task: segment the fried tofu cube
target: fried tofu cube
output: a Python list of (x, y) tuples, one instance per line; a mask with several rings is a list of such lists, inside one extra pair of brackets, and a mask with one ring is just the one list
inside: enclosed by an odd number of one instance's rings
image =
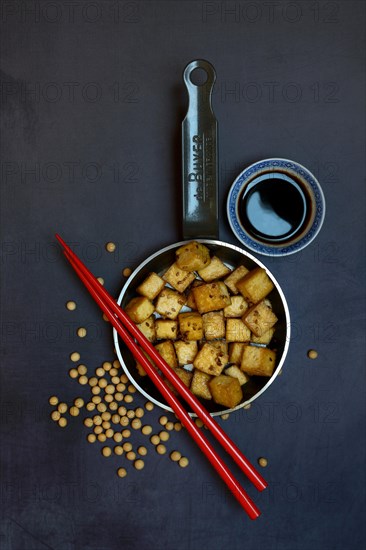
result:
[(186, 306), (190, 308), (192, 310), (197, 310), (196, 302), (195, 302), (193, 293), (191, 288), (191, 290), (188, 292), (187, 297)]
[(225, 374), (234, 378), (237, 378), (241, 386), (248, 382), (250, 378), (237, 366), (236, 365), (232, 365), (232, 366), (228, 368), (225, 370)]
[(181, 270), (175, 262), (170, 267), (163, 275), (163, 279), (168, 283), (176, 290), (180, 292), (184, 292), (189, 285), (196, 279), (194, 273), (189, 272)]
[(249, 329), (244, 323), (241, 319), (234, 318), (230, 318), (226, 320), (226, 342), (249, 342), (251, 334)]
[(236, 287), (246, 300), (254, 304), (258, 303), (262, 300), (272, 291), (275, 286), (263, 268), (258, 267), (252, 270), (248, 273), (236, 283)]
[(211, 282), (224, 276), (229, 274), (231, 271), (217, 256), (213, 256), (209, 265), (198, 271), (199, 276), (206, 282)]
[(261, 336), (256, 336), (253, 332), (251, 336), (251, 341), (254, 343), (259, 344), (263, 344), (268, 345), (271, 341), (275, 332), (275, 328), (273, 327), (268, 330), (269, 331), (264, 332)]
[(205, 343), (201, 349), (198, 353), (193, 362), (194, 367), (203, 372), (205, 372), (208, 374), (216, 376), (220, 374), (228, 361), (228, 355), (226, 355), (219, 349), (210, 343)]
[(224, 316), (227, 318), (241, 318), (247, 310), (249, 306), (243, 296), (231, 296), (231, 304), (224, 308)]
[(197, 310), (197, 306), (194, 297), (192, 290), (194, 288), (197, 286), (202, 286), (200, 285), (204, 284), (202, 280), (195, 279), (192, 284), (190, 288), (187, 297), (187, 299), (186, 306), (193, 310)]
[(177, 249), (176, 254), (176, 262), (179, 268), (187, 272), (191, 272), (200, 270), (207, 266), (211, 261), (209, 249), (204, 245), (195, 241), (193, 241), (183, 245)]
[[(193, 376), (193, 372), (188, 371), (179, 367), (175, 367), (177, 368), (172, 369), (175, 373), (180, 378), (184, 385), (188, 388), (190, 387)], [(164, 380), (166, 384), (174, 394), (175, 395), (179, 395), (179, 393), (175, 388), (171, 382), (165, 377), (164, 376)]]
[(137, 287), (136, 291), (140, 294), (146, 297), (150, 300), (154, 300), (164, 287), (165, 285), (164, 280), (158, 275), (154, 272), (151, 272), (143, 282)]
[(137, 324), (138, 329), (139, 329), (150, 342), (154, 342), (156, 338), (155, 322), (155, 318), (152, 314), (151, 316), (141, 323)]
[(138, 324), (142, 323), (151, 316), (154, 311), (154, 306), (152, 302), (146, 297), (138, 297), (132, 298), (125, 308), (126, 313), (134, 323)]
[(174, 342), (175, 351), (178, 359), (179, 366), (183, 366), (188, 364), (192, 364), (198, 352), (198, 346), (197, 341), (188, 341), (178, 340)]
[(169, 288), (164, 288), (160, 293), (157, 298), (156, 302), (155, 307), (156, 312), (165, 318), (173, 319), (173, 320), (177, 318), (180, 311), (185, 304), (186, 303), (186, 299), (184, 295), (176, 291)]
[(197, 312), (185, 312), (179, 314), (178, 318), (179, 324), (179, 328), (182, 339), (187, 340), (199, 340), (203, 338), (203, 323), (202, 316)]
[(147, 374), (140, 363), (137, 362), (136, 364), (136, 368), (138, 372), (139, 375), (142, 376), (147, 376)]
[(236, 282), (243, 278), (249, 271), (247, 268), (241, 265), (241, 266), (237, 267), (229, 276), (224, 279), (224, 282), (226, 285), (234, 295), (237, 295), (239, 292), (237, 288), (236, 287)]
[(268, 302), (263, 300), (249, 308), (242, 318), (247, 327), (253, 332), (255, 336), (260, 337), (272, 328), (278, 320), (272, 309), (268, 304)]
[(210, 312), (203, 314), (202, 318), (203, 322), (203, 327), (204, 335), (206, 340), (211, 340), (223, 338), (225, 337), (225, 322), (222, 310), (221, 311)]
[(155, 320), (155, 331), (157, 340), (174, 340), (177, 338), (178, 330), (178, 323), (176, 320), (166, 319), (162, 319), (160, 318)]
[[(143, 376), (147, 376), (147, 374), (142, 365), (137, 361), (136, 362), (136, 368), (138, 372), (139, 375), (143, 377)], [(153, 366), (155, 366), (154, 364), (146, 352), (140, 348), (142, 352), (148, 360)]]
[(199, 312), (201, 313), (206, 313), (211, 311), (220, 310), (231, 304), (231, 299), (226, 286), (223, 282), (217, 281), (192, 288), (193, 295)]
[(219, 404), (224, 406), (230, 409), (236, 407), (240, 403), (243, 398), (242, 390), (238, 379), (233, 377), (222, 374), (213, 378), (208, 383), (214, 401)]
[(245, 344), (241, 342), (231, 342), (233, 343), (229, 343), (229, 362), (240, 366), (241, 362), (242, 355), (244, 347)]
[(191, 389), (192, 393), (198, 397), (205, 399), (212, 399), (212, 395), (208, 383), (212, 378), (212, 376), (206, 373), (200, 371), (194, 368), (193, 376), (190, 389)]
[(173, 369), (174, 371), (179, 377), (185, 385), (189, 388), (190, 388), (192, 379), (193, 377), (193, 373), (184, 369), (184, 368), (179, 367)]
[(174, 368), (178, 366), (177, 356), (176, 355), (174, 346), (171, 340), (167, 340), (162, 342), (155, 345), (155, 348), (163, 358), (170, 367)]
[(228, 357), (228, 343), (225, 341), (227, 340), (213, 340), (209, 342), (210, 344), (222, 352), (222, 353)]
[[(177, 367), (172, 369), (175, 373), (188, 388), (190, 387), (192, 378), (193, 377), (193, 373), (184, 369), (185, 368)], [(175, 388), (171, 383), (165, 376), (164, 380), (167, 385), (175, 395), (179, 395), (178, 391)]]
[(276, 362), (276, 352), (268, 348), (248, 345), (244, 346), (241, 363), (241, 370), (250, 375), (263, 376), (272, 376)]

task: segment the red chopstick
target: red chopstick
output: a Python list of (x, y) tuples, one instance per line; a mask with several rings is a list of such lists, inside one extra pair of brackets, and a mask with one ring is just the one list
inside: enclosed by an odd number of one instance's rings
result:
[(200, 418), (255, 486), (260, 491), (264, 490), (268, 485), (262, 476), (256, 470), (206, 410), (201, 403), (190, 391), (181, 380), (166, 363), (151, 343), (146, 338), (128, 316), (93, 275), (86, 267), (77, 256), (66, 244), (58, 234), (56, 237), (69, 256), (75, 263), (86, 277), (96, 292), (102, 296), (104, 301), (118, 317), (128, 330), (152, 359), (159, 366), (166, 377), (172, 384)]
[(234, 477), (230, 471), (200, 430), (193, 421), (182, 405), (163, 380), (126, 330), (121, 323), (115, 316), (112, 310), (104, 303), (102, 298), (91, 285), (86, 277), (72, 259), (66, 254), (72, 266), (91, 294), (96, 302), (109, 319), (136, 359), (140, 362), (163, 396), (175, 412), (177, 416), (216, 470), (247, 513), (251, 519), (255, 519), (260, 515), (260, 511)]
[[(120, 322), (124, 323), (143, 348), (159, 367), (172, 384), (186, 400), (215, 436), (259, 490), (263, 490), (267, 485), (265, 481), (228, 437), (195, 397), (169, 367), (155, 349), (97, 280), (84, 265), (74, 252), (65, 243), (58, 234), (56, 237), (65, 250), (65, 254), (96, 301), (110, 319), (117, 331), (150, 376), (154, 378), (155, 383), (160, 386), (163, 381)], [(192, 435), (194, 437), (196, 425), (191, 420), (189, 416), (169, 389), (165, 387), (161, 392), (174, 410), (176, 409), (176, 401), (194, 427)], [(251, 518), (258, 517), (259, 513), (256, 507), (251, 503), (254, 507), (249, 514)], [(237, 482), (231, 477), (231, 486), (234, 490), (238, 489)], [(208, 442), (205, 442), (206, 456)], [(198, 430), (201, 439), (203, 434)], [(249, 497), (246, 496), (245, 505)]]

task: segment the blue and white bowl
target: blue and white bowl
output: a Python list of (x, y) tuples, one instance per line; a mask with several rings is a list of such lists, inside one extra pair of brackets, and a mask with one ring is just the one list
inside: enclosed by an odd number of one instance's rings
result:
[[(230, 189), (227, 201), (227, 214), (230, 226), (239, 241), (249, 249), (260, 254), (271, 256), (284, 256), (295, 253), (303, 249), (316, 238), (321, 228), (324, 220), (326, 208), (324, 194), (318, 181), (310, 171), (299, 163), (290, 160), (279, 158), (271, 158), (256, 162), (243, 170), (235, 180)], [(239, 204), (242, 193), (248, 184), (262, 175), (272, 172), (280, 172), (296, 179), (306, 188), (307, 194), (311, 197), (310, 216), (306, 226), (291, 239), (285, 242), (267, 242), (260, 240), (244, 226), (240, 219), (239, 212)]]

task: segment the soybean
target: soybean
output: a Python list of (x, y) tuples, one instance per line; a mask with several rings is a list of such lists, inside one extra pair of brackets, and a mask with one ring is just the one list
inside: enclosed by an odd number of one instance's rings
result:
[(143, 460), (141, 459), (137, 459), (134, 463), (134, 467), (138, 470), (142, 470), (144, 468), (144, 464), (145, 465)]
[(158, 454), (164, 454), (166, 453), (166, 449), (165, 445), (161, 444), (158, 444), (156, 447), (156, 452), (157, 450)]
[(68, 409), (68, 407), (66, 403), (62, 402), (63, 403), (59, 403), (57, 409), (61, 414), (66, 413)]
[(189, 462), (188, 458), (184, 457), (182, 457), (178, 462), (179, 466), (183, 468), (187, 467), (189, 463)]
[(87, 367), (85, 365), (81, 364), (79, 366), (78, 364), (77, 370), (80, 375), (85, 375), (87, 372)]
[(103, 447), (101, 453), (102, 451), (103, 456), (107, 457), (111, 456), (112, 452), (111, 448), (109, 447)]
[(178, 451), (172, 451), (170, 455), (171, 460), (175, 462), (178, 462), (181, 458), (181, 453)]
[(69, 411), (70, 415), (75, 417), (79, 415), (80, 413), (80, 409), (78, 407), (74, 406), (72, 406)]

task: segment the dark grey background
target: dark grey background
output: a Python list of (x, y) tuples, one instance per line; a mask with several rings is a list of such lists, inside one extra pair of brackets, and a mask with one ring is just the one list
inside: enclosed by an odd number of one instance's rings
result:
[[(363, 1), (195, 1), (5, 1), (1, 2), (2, 137), (1, 150), (2, 343), (1, 550), (58, 550), (171, 549), (326, 550), (360, 549), (364, 544), (364, 416), (365, 412), (364, 331), (364, 100), (365, 5)], [(78, 350), (90, 370), (114, 356), (110, 330), (60, 255), (53, 236), (58, 230), (97, 274), (104, 276), (108, 290), (117, 295), (123, 283), (122, 268), (135, 266), (150, 253), (180, 238), (180, 125), (187, 103), (181, 76), (187, 62), (202, 57), (214, 64), (218, 78), (213, 101), (220, 128), (220, 239), (237, 244), (225, 217), (225, 198), (235, 176), (252, 161), (278, 155), (304, 164), (319, 178), (327, 200), (327, 215), (321, 234), (306, 250), (286, 259), (260, 258), (279, 280), (289, 301), (294, 333), (283, 373), (250, 410), (234, 413), (223, 426), (253, 462), (263, 455), (269, 460), (264, 473), (271, 486), (261, 495), (244, 479), (244, 485), (263, 513), (255, 523), (250, 521), (185, 433), (173, 433), (167, 448), (178, 449), (191, 460), (185, 471), (149, 448), (145, 469), (120, 480), (114, 472), (121, 460), (102, 458), (96, 445), (88, 445), (80, 416), (62, 431), (49, 418), (48, 396), (55, 394), (68, 401), (87, 392), (67, 376), (72, 351)], [(104, 244), (111, 239), (119, 245), (115, 254), (105, 253)], [(77, 326), (86, 326), (89, 334), (83, 341), (74, 336)], [(79, 308), (72, 314), (63, 306), (68, 299), (76, 299)], [(147, 417), (157, 431), (160, 410)], [(306, 358), (311, 347), (320, 353), (316, 362)]]

